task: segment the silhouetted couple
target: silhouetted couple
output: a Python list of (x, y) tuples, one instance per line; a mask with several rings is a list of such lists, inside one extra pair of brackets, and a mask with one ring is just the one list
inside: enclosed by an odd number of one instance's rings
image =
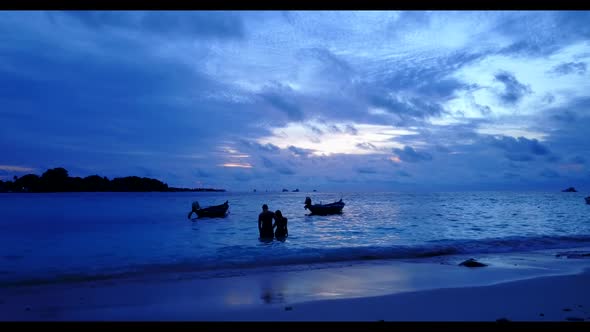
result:
[[(263, 211), (259, 216), (258, 221), (259, 234), (261, 239), (273, 239), (274, 236), (278, 239), (283, 239), (288, 236), (287, 222), (287, 218), (283, 217), (280, 209), (275, 212), (268, 211), (268, 207), (265, 203), (262, 207)], [(273, 223), (273, 218), (275, 222)]]

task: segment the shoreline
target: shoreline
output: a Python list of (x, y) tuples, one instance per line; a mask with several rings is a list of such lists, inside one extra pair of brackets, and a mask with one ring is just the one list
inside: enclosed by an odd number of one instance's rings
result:
[(300, 267), (226, 271), (204, 274), (180, 273), (148, 278), (118, 279), (86, 282), (0, 288), (0, 321), (82, 320), (191, 321), (413, 321), (494, 321), (498, 319), (544, 321), (590, 320), (590, 299), (585, 299), (583, 294), (590, 294), (590, 259), (556, 257), (568, 249), (502, 254), (479, 255), (476, 259), (491, 265), (481, 268), (469, 268), (457, 266), (458, 262), (470, 257), (465, 255), (413, 260), (383, 260)]

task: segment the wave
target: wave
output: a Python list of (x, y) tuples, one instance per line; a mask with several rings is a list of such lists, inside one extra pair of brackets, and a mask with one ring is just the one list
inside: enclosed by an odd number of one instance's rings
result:
[[(372, 247), (312, 248), (290, 250), (279, 246), (266, 248), (239, 246), (227, 247), (220, 251), (213, 257), (203, 257), (199, 259), (179, 262), (155, 264), (143, 264), (106, 269), (99, 273), (73, 273), (33, 278), (22, 277), (16, 280), (6, 280), (0, 281), (0, 286), (24, 286), (48, 284), (95, 281), (171, 273), (182, 273), (280, 266), (311, 264), (333, 263), (355, 261), (389, 259), (413, 259), (452, 255), (521, 252), (550, 249), (560, 249), (590, 246), (590, 235), (571, 236), (508, 237), (473, 240), (433, 240), (421, 245), (400, 245)], [(215, 276), (228, 275), (219, 273)]]

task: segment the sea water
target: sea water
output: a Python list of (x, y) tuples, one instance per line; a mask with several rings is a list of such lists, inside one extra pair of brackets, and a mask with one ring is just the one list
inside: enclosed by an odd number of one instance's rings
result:
[[(590, 246), (590, 205), (585, 204), (583, 193), (541, 192), (489, 192), (399, 193), (368, 192), (362, 193), (226, 192), (184, 193), (62, 193), (40, 194), (0, 194), (0, 285), (45, 283), (72, 280), (87, 280), (135, 275), (147, 275), (168, 272), (192, 272), (270, 266), (282, 266), (376, 259), (399, 259), (429, 257), (459, 254), (496, 253), (548, 249), (586, 247)], [(288, 220), (289, 237), (284, 241), (261, 242), (258, 238), (257, 220), (262, 204), (267, 204), (272, 211), (279, 209)], [(220, 219), (188, 219), (187, 215), (195, 199), (202, 207), (230, 202), (228, 217)], [(303, 203), (306, 196), (310, 196), (314, 203), (330, 203), (342, 198), (346, 204), (341, 215), (308, 216)]]

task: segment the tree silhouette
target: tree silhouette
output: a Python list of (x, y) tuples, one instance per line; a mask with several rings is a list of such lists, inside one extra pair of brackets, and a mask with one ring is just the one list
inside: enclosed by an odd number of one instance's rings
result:
[(125, 177), (115, 178), (111, 181), (106, 177), (102, 177), (98, 175), (92, 175), (84, 178), (76, 177), (70, 177), (67, 170), (61, 167), (46, 170), (40, 177), (34, 174), (28, 174), (21, 177), (14, 176), (14, 182), (10, 181), (0, 181), (0, 192), (153, 192), (202, 191), (226, 191), (222, 189), (199, 188), (193, 189), (168, 187), (168, 185), (159, 180), (145, 177), (129, 176)]

